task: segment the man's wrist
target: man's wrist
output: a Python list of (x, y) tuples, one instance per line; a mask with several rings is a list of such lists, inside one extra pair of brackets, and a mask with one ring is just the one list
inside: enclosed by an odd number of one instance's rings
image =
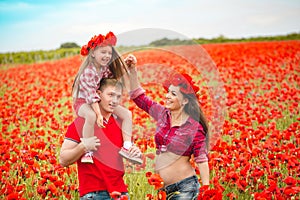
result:
[(80, 144), (79, 142), (79, 145), (83, 153), (89, 152), (88, 151), (88, 150), (82, 141)]

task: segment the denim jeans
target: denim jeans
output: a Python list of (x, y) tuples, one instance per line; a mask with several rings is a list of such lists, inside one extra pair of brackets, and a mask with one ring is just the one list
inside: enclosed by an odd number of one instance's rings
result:
[[(97, 191), (95, 192), (91, 192), (87, 194), (83, 195), (85, 196), (80, 197), (80, 200), (111, 200), (111, 198), (108, 192), (106, 191)], [(129, 196), (128, 193), (122, 193), (122, 195), (126, 195), (128, 196), (128, 200), (129, 200)]]
[(194, 175), (194, 176), (189, 177), (178, 182), (167, 186), (163, 189), (166, 192), (167, 196), (167, 200), (192, 200), (197, 199), (199, 192), (200, 184), (199, 184), (197, 176)]

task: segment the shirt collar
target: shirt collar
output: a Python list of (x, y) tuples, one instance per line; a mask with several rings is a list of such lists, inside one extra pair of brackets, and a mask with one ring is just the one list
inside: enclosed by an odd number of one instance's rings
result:
[(111, 114), (109, 118), (107, 119), (103, 118), (103, 123), (106, 124), (111, 124), (113, 120), (117, 120), (118, 119), (116, 115), (115, 114)]

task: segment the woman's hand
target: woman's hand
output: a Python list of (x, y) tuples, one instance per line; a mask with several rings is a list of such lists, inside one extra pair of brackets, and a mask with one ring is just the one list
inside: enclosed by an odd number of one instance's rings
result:
[(130, 71), (134, 69), (137, 63), (137, 60), (135, 56), (131, 54), (129, 54), (124, 60)]
[(139, 88), (140, 84), (137, 76), (138, 76), (137, 70), (136, 67), (137, 60), (135, 56), (131, 54), (129, 54), (124, 60), (126, 64), (128, 67), (128, 76), (130, 84), (130, 90), (132, 91), (138, 88)]

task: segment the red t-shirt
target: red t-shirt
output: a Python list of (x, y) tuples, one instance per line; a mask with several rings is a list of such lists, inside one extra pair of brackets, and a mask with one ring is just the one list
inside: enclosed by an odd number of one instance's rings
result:
[[(93, 156), (94, 164), (82, 163), (80, 158), (77, 162), (78, 172), (79, 185), (79, 189), (80, 197), (90, 192), (105, 190), (109, 192), (109, 193), (114, 191), (123, 192), (127, 192), (127, 188), (125, 184), (123, 179), (124, 173), (124, 167), (122, 158), (118, 153), (123, 144), (122, 132), (120, 126), (121, 128), (121, 123), (116, 120), (112, 115), (107, 122), (104, 119), (104, 124), (105, 128), (99, 128), (96, 124), (94, 130), (95, 136), (99, 138), (101, 144), (98, 148), (98, 150), (94, 152)], [(68, 128), (65, 138), (79, 143), (82, 136), (82, 129), (84, 122), (84, 118), (78, 117)]]

